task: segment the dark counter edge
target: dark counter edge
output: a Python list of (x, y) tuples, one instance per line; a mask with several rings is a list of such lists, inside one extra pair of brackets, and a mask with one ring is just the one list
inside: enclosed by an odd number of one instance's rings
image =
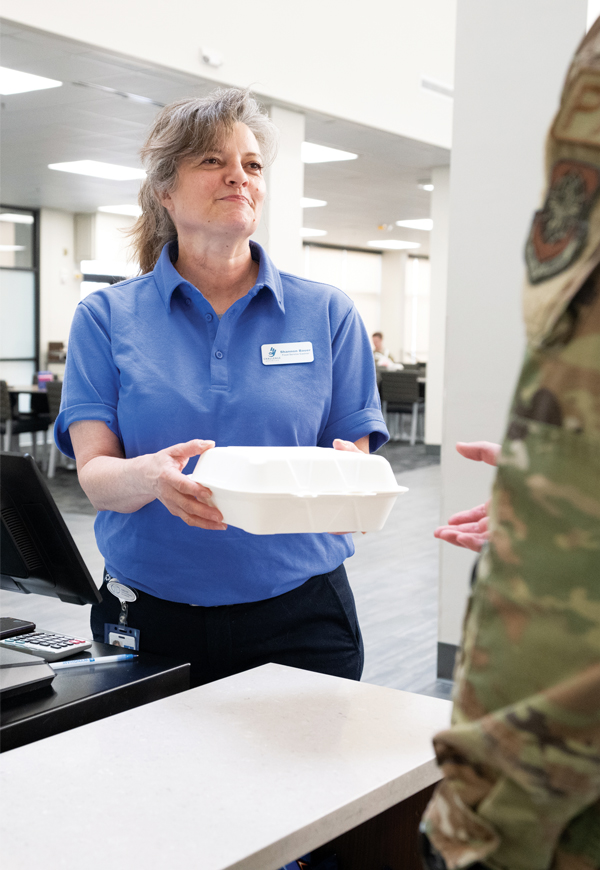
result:
[(128, 710), (187, 690), (190, 684), (190, 664), (183, 663), (174, 666), (160, 673), (147, 676), (123, 686), (116, 687), (92, 696), (85, 697), (49, 711), (43, 711), (27, 718), (2, 726), (0, 752), (4, 752)]

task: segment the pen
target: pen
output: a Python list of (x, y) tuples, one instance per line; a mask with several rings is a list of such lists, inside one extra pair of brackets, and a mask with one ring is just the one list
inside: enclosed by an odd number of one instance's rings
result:
[(137, 658), (137, 654), (123, 654), (119, 655), (94, 658), (80, 659), (69, 661), (49, 662), (50, 666), (54, 669), (59, 669), (83, 666), (93, 664), (100, 664), (124, 661), (129, 661)]

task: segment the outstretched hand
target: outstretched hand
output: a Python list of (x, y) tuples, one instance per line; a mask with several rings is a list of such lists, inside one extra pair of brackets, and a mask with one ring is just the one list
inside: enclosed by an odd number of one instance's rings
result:
[(501, 445), (492, 442), (482, 441), (476, 442), (458, 442), (456, 445), (457, 452), (465, 458), (475, 461), (482, 461), (489, 465), (496, 466), (498, 456), (501, 450)]
[[(451, 544), (479, 552), (489, 537), (488, 525), (489, 521), (488, 513), (490, 501), (467, 510), (460, 512), (450, 517), (447, 525), (437, 528), (434, 532), (434, 536)], [(479, 442), (459, 442), (456, 446), (457, 451), (464, 457), (476, 461), (482, 461), (493, 466), (497, 465), (497, 459), (501, 449), (500, 445), (491, 442), (481, 441)]]

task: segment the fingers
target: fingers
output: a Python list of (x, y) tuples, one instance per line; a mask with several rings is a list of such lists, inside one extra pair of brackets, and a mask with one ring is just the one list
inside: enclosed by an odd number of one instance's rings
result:
[(223, 522), (223, 517), (220, 511), (210, 503), (212, 496), (212, 491), (182, 472), (189, 459), (205, 452), (215, 446), (213, 441), (195, 439), (191, 441), (174, 445), (154, 455), (154, 488), (156, 496), (174, 516), (178, 517), (191, 526), (209, 530), (224, 530), (228, 527)]
[(464, 457), (476, 461), (482, 461), (493, 466), (497, 466), (497, 459), (501, 449), (501, 445), (492, 442), (482, 441), (476, 442), (458, 442), (455, 449)]
[(458, 536), (457, 541), (456, 540), (457, 545), (475, 552), (480, 553), (487, 540), (486, 536), (471, 534), (462, 534)]
[(487, 516), (488, 503), (485, 503), (465, 511), (459, 512), (451, 516), (448, 520), (448, 525), (459, 525), (464, 523), (477, 522)]
[(227, 529), (227, 525), (223, 523), (222, 513), (216, 508), (199, 501), (195, 497), (182, 494), (175, 490), (171, 490), (158, 498), (171, 513), (184, 521), (187, 525), (204, 529), (218, 531)]
[(458, 529), (446, 526), (435, 530), (434, 535), (437, 538), (451, 544), (471, 550), (475, 552), (480, 552), (484, 544), (488, 539), (488, 533), (468, 532), (459, 531)]
[(334, 439), (333, 444), (334, 449), (343, 451), (354, 452), (361, 452), (357, 446), (353, 442), (347, 441), (340, 439)]
[(163, 452), (177, 462), (181, 470), (185, 466), (190, 458), (200, 455), (215, 446), (215, 442), (211, 440), (194, 439), (194, 440), (173, 445), (165, 449)]

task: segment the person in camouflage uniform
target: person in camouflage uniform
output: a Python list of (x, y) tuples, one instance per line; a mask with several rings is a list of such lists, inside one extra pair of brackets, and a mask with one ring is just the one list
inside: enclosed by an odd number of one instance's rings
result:
[(559, 108), (547, 140), (547, 188), (544, 206), (535, 214), (526, 247), (527, 276), (524, 300), (528, 345), (498, 463), (489, 516), (489, 542), (483, 550), (465, 620), (461, 653), (457, 664), (452, 726), (433, 739), (443, 778), (426, 810), (422, 825), (426, 867), (483, 867), (501, 870), (591, 870), (600, 866), (600, 18), (581, 43), (568, 73)]

